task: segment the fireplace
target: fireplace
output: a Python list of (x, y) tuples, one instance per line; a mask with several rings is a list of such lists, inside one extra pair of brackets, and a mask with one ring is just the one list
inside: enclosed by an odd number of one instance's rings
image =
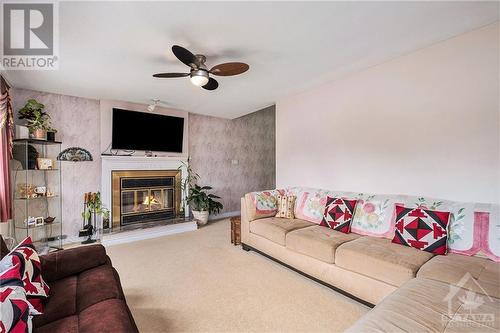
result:
[(130, 170), (126, 171), (112, 171), (112, 228), (155, 221), (168, 220), (177, 217), (180, 209), (181, 199), (181, 172), (178, 170)]

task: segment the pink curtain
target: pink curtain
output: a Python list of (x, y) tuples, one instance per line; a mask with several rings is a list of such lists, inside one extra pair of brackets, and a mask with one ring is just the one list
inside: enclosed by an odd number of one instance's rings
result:
[(11, 200), (10, 172), (9, 161), (12, 156), (13, 124), (13, 116), (11, 100), (9, 93), (9, 88), (4, 79), (0, 77), (1, 85), (0, 108), (0, 222), (5, 222), (11, 218), (12, 205)]

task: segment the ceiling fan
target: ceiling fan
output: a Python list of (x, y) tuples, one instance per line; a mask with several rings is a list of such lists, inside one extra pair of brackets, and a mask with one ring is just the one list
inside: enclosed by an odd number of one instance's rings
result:
[(214, 90), (218, 88), (218, 83), (214, 78), (210, 77), (210, 74), (221, 76), (231, 76), (241, 74), (245, 72), (249, 69), (249, 65), (241, 62), (232, 62), (220, 64), (215, 66), (210, 69), (205, 65), (206, 57), (200, 54), (195, 55), (188, 50), (178, 45), (172, 46), (172, 51), (177, 58), (186, 65), (190, 67), (190, 73), (158, 73), (153, 75), (153, 77), (160, 78), (172, 78), (185, 77), (189, 76), (192, 83), (207, 90)]

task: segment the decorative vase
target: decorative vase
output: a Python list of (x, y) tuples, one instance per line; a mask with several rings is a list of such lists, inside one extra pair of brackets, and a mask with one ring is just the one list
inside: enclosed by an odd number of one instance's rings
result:
[(34, 139), (41, 139), (45, 140), (46, 138), (46, 131), (43, 129), (35, 129), (32, 134)]
[(209, 212), (207, 211), (196, 211), (192, 210), (195, 221), (196, 220), (199, 225), (203, 225), (207, 224), (209, 215)]

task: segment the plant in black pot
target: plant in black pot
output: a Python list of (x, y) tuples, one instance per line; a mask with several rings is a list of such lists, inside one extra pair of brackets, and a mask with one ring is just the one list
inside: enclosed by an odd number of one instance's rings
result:
[(47, 130), (52, 130), (54, 133), (54, 129), (51, 128), (50, 121), (50, 116), (44, 111), (45, 105), (41, 103), (34, 99), (29, 99), (23, 108), (19, 109), (19, 119), (26, 119), (26, 124), (32, 136), (37, 139), (45, 139), (46, 137)]
[(196, 184), (194, 186), (189, 189), (189, 194), (187, 198), (186, 197), (187, 202), (191, 207), (195, 220), (197, 220), (198, 224), (203, 225), (207, 223), (208, 221), (209, 214), (218, 214), (223, 207), (222, 203), (221, 203), (213, 199), (220, 199), (220, 197), (214, 194), (208, 193), (206, 192), (212, 190), (212, 187), (208, 186), (204, 186), (202, 187)]
[(55, 141), (55, 135), (57, 132), (57, 130), (53, 128), (50, 125), (48, 129), (47, 130), (47, 134), (46, 132), (47, 137), (47, 141)]

